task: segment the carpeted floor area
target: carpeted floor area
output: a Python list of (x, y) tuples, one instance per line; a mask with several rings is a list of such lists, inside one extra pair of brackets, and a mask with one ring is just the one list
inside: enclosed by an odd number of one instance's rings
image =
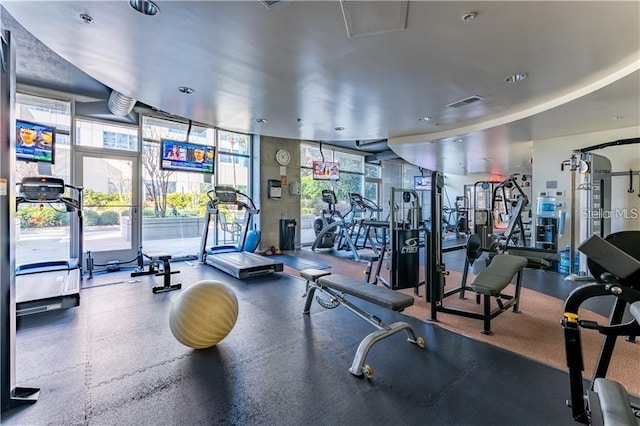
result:
[[(430, 307), (424, 296), (424, 286), (420, 290), (422, 297), (415, 297), (415, 305), (405, 309), (404, 314), (436, 325), (459, 334), (500, 347), (561, 370), (567, 371), (563, 329), (561, 323), (565, 301), (528, 288), (523, 285), (519, 313), (505, 312), (491, 320), (493, 335), (481, 334), (483, 321), (445, 313), (438, 313), (436, 322), (429, 321), (431, 316)], [(640, 344), (618, 339), (607, 377), (620, 382), (634, 395), (640, 395), (640, 371), (637, 367), (640, 356)], [(318, 261), (332, 265), (329, 271), (364, 280), (362, 273), (367, 265), (322, 252), (312, 253)], [(595, 331), (581, 333), (586, 379), (593, 374), (603, 339), (601, 335)], [(476, 305), (473, 293), (467, 293), (471, 296), (461, 300), (455, 295), (444, 299), (445, 306), (473, 311), (481, 312), (481, 305)], [(607, 318), (583, 308), (580, 313), (582, 319), (596, 321), (603, 325), (608, 322)], [(447, 281), (447, 290), (454, 288), (461, 282), (462, 272), (450, 271)], [(514, 284), (505, 289), (506, 294), (513, 294)], [(299, 276), (298, 270), (292, 269), (284, 272)], [(308, 256), (308, 252), (302, 251), (298, 254), (303, 257)], [(407, 294), (413, 294), (413, 289), (402, 290)], [(469, 284), (473, 279), (473, 275), (469, 275)]]

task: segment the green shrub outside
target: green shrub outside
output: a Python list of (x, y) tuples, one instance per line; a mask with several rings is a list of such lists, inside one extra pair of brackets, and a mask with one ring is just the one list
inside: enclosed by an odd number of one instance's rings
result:
[(155, 212), (153, 207), (144, 207), (142, 213), (144, 217), (155, 217)]
[(44, 227), (63, 226), (69, 224), (69, 214), (64, 209), (61, 211), (48, 207), (32, 206), (28, 206), (18, 210), (15, 215), (20, 221), (21, 228), (36, 227), (40, 228)]
[(100, 224), (103, 225), (116, 225), (120, 223), (120, 216), (118, 212), (116, 211), (111, 210), (107, 210), (100, 213)]
[(85, 225), (90, 226), (96, 226), (101, 224), (100, 218), (100, 214), (93, 210), (89, 210), (87, 209), (83, 211), (84, 223)]

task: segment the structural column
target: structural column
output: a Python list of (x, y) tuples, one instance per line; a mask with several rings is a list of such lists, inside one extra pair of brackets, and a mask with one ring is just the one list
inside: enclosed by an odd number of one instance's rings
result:
[(5, 411), (15, 406), (36, 401), (39, 389), (31, 388), (16, 388), (15, 383), (15, 347), (16, 325), (15, 284), (15, 211), (16, 206), (15, 183), (15, 79), (15, 48), (12, 41), (11, 33), (0, 28), (0, 329), (1, 339), (0, 343), (1, 361), (0, 380), (1, 410)]

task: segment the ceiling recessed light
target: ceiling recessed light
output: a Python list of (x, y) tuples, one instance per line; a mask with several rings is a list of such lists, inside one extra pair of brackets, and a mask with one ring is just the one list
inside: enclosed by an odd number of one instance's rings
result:
[(428, 116), (424, 116), (426, 117), (419, 117), (417, 120), (421, 122), (426, 122), (432, 120), (432, 118)]
[(88, 24), (92, 23), (94, 19), (89, 15), (85, 13), (80, 14), (80, 16), (81, 20), (85, 23)]
[(189, 87), (183, 86), (181, 87), (178, 88), (178, 89), (181, 93), (188, 94), (193, 94), (195, 91), (195, 89)]
[(505, 79), (506, 82), (510, 83), (522, 81), (528, 77), (528, 74), (526, 73), (516, 73), (512, 75), (511, 75), (506, 78)]
[(463, 15), (461, 19), (466, 22), (472, 21), (473, 20), (477, 17), (477, 13), (475, 12), (471, 12), (464, 15)]
[(454, 142), (459, 143), (461, 143), (465, 140), (462, 138), (458, 138), (454, 140), (456, 141)]
[(267, 119), (263, 118), (256, 118), (256, 122), (261, 123), (267, 123), (268, 121)]
[(335, 127), (334, 130), (339, 131), (343, 131), (344, 129), (344, 127), (343, 127), (337, 126), (339, 127)]
[(132, 8), (138, 12), (148, 16), (152, 16), (156, 15), (159, 11), (158, 6), (154, 2), (147, 0), (130, 0), (129, 3)]

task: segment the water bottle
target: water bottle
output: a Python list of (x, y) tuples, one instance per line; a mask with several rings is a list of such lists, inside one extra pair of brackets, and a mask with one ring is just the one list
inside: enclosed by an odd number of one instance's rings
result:
[(570, 247), (568, 244), (565, 249), (561, 251), (560, 252), (560, 262), (558, 266), (558, 272), (562, 273), (563, 274), (569, 274), (570, 267), (571, 263), (570, 258)]

